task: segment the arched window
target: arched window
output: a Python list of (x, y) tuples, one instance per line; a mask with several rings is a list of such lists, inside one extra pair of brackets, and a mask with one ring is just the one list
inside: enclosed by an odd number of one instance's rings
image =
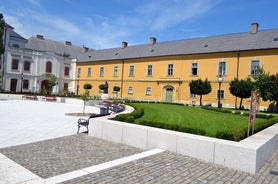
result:
[(46, 73), (52, 73), (52, 62), (51, 61), (47, 61), (46, 64)]

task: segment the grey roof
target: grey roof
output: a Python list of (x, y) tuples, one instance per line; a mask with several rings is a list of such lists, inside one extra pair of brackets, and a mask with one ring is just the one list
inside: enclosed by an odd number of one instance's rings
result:
[(61, 55), (65, 54), (69, 54), (70, 56), (68, 57), (72, 58), (76, 58), (78, 54), (82, 53), (83, 51), (83, 47), (79, 46), (71, 45), (67, 45), (64, 43), (47, 39), (43, 38), (44, 39), (40, 39), (34, 36), (32, 36), (32, 37), (28, 39), (28, 41), (25, 46), (25, 48), (35, 50), (44, 52), (47, 51), (55, 53)]
[(121, 47), (109, 49), (99, 50), (95, 50), (82, 54), (78, 55), (78, 62), (95, 61), (113, 60), (122, 59), (141, 58), (148, 57), (165, 56), (187, 54), (202, 54), (209, 53), (226, 52), (237, 51), (252, 50), (265, 49), (278, 48), (278, 29), (271, 30), (263, 30), (253, 34), (249, 32), (208, 37), (182, 40), (165, 42), (157, 43), (153, 45), (147, 44), (131, 46), (127, 46), (126, 48), (121, 48)]
[(14, 31), (11, 31), (10, 33), (10, 37), (12, 37), (18, 39), (25, 40), (23, 41), (27, 42), (27, 39), (26, 39)]

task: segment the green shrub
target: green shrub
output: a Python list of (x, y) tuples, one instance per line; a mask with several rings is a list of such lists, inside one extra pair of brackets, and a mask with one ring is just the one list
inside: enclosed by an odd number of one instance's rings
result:
[(134, 116), (130, 115), (128, 115), (127, 114), (126, 119), (125, 121), (129, 123), (134, 123), (135, 119)]
[[(217, 138), (234, 141), (239, 141), (244, 139), (245, 137), (246, 139), (248, 129), (246, 125), (245, 127), (233, 130), (221, 131), (217, 131), (216, 135), (216, 139)], [(255, 122), (254, 127), (254, 133), (256, 133), (278, 122), (278, 117), (274, 117), (266, 120), (262, 122)], [(252, 131), (252, 124), (250, 124), (250, 131)]]
[(233, 141), (234, 139), (233, 133), (230, 131), (217, 131), (216, 136), (216, 138), (225, 139), (225, 140), (229, 140)]
[(144, 109), (141, 108), (133, 105), (133, 106), (135, 110), (135, 111), (132, 112), (127, 114), (121, 114), (117, 115), (114, 119), (118, 121), (133, 123), (134, 123), (135, 119), (137, 119), (143, 116), (144, 114)]
[(115, 119), (116, 121), (120, 121), (125, 122), (127, 118), (127, 114), (120, 114), (116, 116)]
[(194, 134), (200, 135), (204, 135), (206, 134), (205, 130), (200, 129), (196, 128), (185, 127), (185, 126), (173, 124), (169, 124), (158, 122), (142, 120), (137, 124), (143, 125), (159, 128), (161, 128), (171, 130), (182, 132)]

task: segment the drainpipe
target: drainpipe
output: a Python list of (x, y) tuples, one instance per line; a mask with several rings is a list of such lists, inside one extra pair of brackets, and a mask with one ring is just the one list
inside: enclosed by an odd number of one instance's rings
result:
[[(237, 66), (236, 79), (238, 79), (239, 71), (239, 63), (240, 55), (240, 51), (238, 51), (237, 54)], [(237, 96), (235, 99), (235, 109), (237, 109)]]
[(121, 88), (120, 92), (121, 90), (121, 95), (120, 96), (122, 100), (123, 92), (123, 84), (124, 70), (124, 59), (122, 59), (122, 68), (121, 81)]

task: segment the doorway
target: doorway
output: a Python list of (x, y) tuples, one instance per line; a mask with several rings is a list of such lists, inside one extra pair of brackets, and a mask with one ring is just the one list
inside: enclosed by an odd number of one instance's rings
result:
[(165, 100), (167, 102), (173, 102), (173, 87), (166, 87), (166, 91)]
[(11, 79), (10, 84), (10, 91), (12, 92), (16, 92), (17, 84), (17, 79)]

